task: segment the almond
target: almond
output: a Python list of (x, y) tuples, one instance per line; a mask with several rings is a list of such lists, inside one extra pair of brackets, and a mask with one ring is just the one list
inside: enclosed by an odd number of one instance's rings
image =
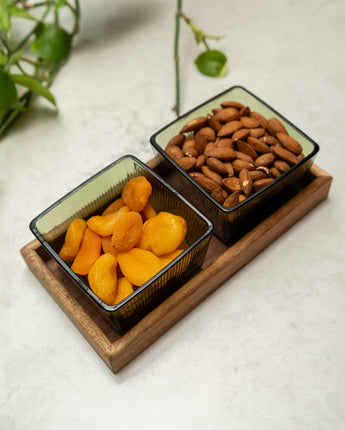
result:
[(207, 117), (200, 116), (191, 120), (183, 126), (180, 132), (181, 133), (183, 133), (197, 130), (201, 128), (206, 126), (208, 123)]
[(282, 160), (276, 160), (274, 163), (274, 167), (278, 169), (279, 171), (283, 173), (289, 170), (290, 169), (290, 165), (286, 162)]
[(254, 149), (257, 153), (262, 154), (271, 152), (271, 150), (269, 146), (267, 144), (260, 140), (254, 137), (249, 136), (247, 140), (248, 143), (251, 144)]
[(216, 133), (218, 132), (222, 125), (221, 124), (214, 116), (214, 115), (209, 114), (207, 115), (208, 123), (209, 127), (213, 129)]
[(271, 152), (260, 155), (255, 161), (255, 165), (256, 167), (263, 166), (269, 166), (274, 163), (275, 158), (274, 154)]
[(241, 140), (245, 140), (250, 134), (250, 129), (243, 128), (238, 130), (232, 135), (233, 142), (234, 141)]
[(200, 170), (203, 165), (205, 165), (206, 161), (206, 159), (205, 155), (202, 154), (197, 157), (195, 168), (196, 170)]
[(224, 164), (227, 169), (227, 173), (228, 177), (230, 177), (234, 176), (234, 170), (232, 165), (231, 162), (225, 162)]
[(244, 153), (239, 151), (235, 151), (236, 157), (238, 159), (246, 161), (253, 163), (254, 163), (254, 159), (250, 156)]
[(165, 152), (172, 158), (176, 161), (181, 158), (184, 157), (184, 154), (182, 150), (179, 146), (171, 144), (166, 147)]
[(223, 203), (223, 206), (228, 208), (236, 206), (239, 202), (239, 191), (235, 191), (228, 196)]
[(251, 144), (247, 142), (239, 141), (237, 143), (237, 147), (238, 151), (239, 151), (250, 156), (251, 158), (255, 159), (257, 158), (257, 154), (255, 150)]
[(278, 159), (285, 161), (291, 165), (297, 164), (299, 161), (296, 156), (295, 154), (279, 145), (275, 145), (271, 147), (273, 152)]
[(264, 128), (258, 127), (260, 128), (256, 128), (250, 129), (250, 136), (255, 138), (259, 138), (263, 136), (264, 136), (265, 132)]
[(223, 125), (218, 132), (218, 136), (221, 137), (226, 137), (231, 135), (236, 131), (243, 127), (243, 123), (241, 121), (235, 120), (233, 121), (231, 121)]
[(250, 175), (248, 170), (245, 168), (244, 168), (240, 171), (239, 176), (239, 177), (241, 188), (243, 192), (246, 196), (250, 195), (252, 188), (253, 183), (251, 175)]
[(219, 174), (210, 169), (208, 166), (204, 166), (201, 168), (201, 172), (205, 175), (204, 176), (213, 180), (221, 185), (222, 185), (222, 176)]
[(244, 127), (247, 128), (251, 129), (254, 128), (258, 128), (260, 124), (259, 123), (255, 118), (252, 118), (248, 116), (242, 116), (241, 119), (241, 121)]
[(240, 111), (241, 118), (243, 116), (249, 116), (250, 114), (250, 108), (248, 106), (244, 106)]
[(185, 156), (188, 156), (197, 157), (199, 154), (195, 146), (195, 139), (190, 139), (185, 141), (182, 147), (182, 150)]
[(232, 163), (232, 165), (234, 169), (235, 172), (238, 173), (244, 168), (245, 168), (248, 170), (253, 170), (255, 169), (255, 165), (254, 164), (250, 162), (245, 160), (235, 159)]
[(177, 135), (171, 138), (168, 143), (168, 147), (170, 145), (175, 145), (181, 147), (183, 144), (185, 140), (185, 136), (182, 134), (177, 134)]
[(216, 134), (214, 129), (210, 127), (203, 127), (196, 132), (195, 137), (198, 137), (199, 135), (203, 136), (206, 140), (207, 142), (214, 141), (216, 138)]
[(263, 172), (267, 177), (270, 173), (270, 169), (266, 166), (260, 166), (255, 170)]
[(223, 203), (226, 197), (224, 199), (224, 194), (222, 189), (218, 188), (211, 192), (211, 196), (217, 201), (220, 203)]
[(208, 142), (204, 136), (200, 134), (196, 133), (195, 138), (195, 148), (197, 151), (199, 155), (203, 154), (206, 146)]
[(209, 178), (205, 177), (202, 173), (198, 172), (191, 172), (190, 175), (197, 182), (207, 191), (210, 193), (216, 189), (221, 189), (221, 186), (216, 182)]
[(259, 113), (255, 111), (251, 111), (250, 115), (248, 115), (252, 118), (256, 119), (259, 123), (262, 128), (266, 129), (267, 127), (268, 122), (266, 118), (262, 115)]
[(266, 129), (273, 135), (275, 135), (280, 132), (288, 135), (288, 133), (285, 127), (282, 123), (281, 121), (274, 117), (273, 117), (269, 119), (268, 120)]
[(283, 147), (294, 153), (295, 155), (299, 155), (302, 151), (302, 146), (294, 139), (290, 136), (283, 133), (278, 132), (276, 136)]
[(204, 154), (208, 157), (212, 157), (216, 158), (220, 160), (224, 160), (225, 161), (233, 159), (236, 157), (235, 151), (233, 149), (226, 147), (224, 147), (208, 148), (206, 146)]
[(213, 157), (209, 157), (207, 160), (207, 166), (212, 170), (217, 173), (224, 176), (228, 175), (228, 170), (224, 162), (223, 162), (218, 159)]
[(267, 178), (267, 174), (264, 172), (260, 170), (251, 170), (253, 171), (249, 171), (250, 175), (252, 178), (253, 182), (262, 179)]
[(188, 172), (193, 170), (195, 168), (197, 161), (198, 160), (194, 157), (185, 157), (178, 159), (177, 162), (181, 168)]
[(236, 101), (225, 101), (221, 103), (222, 108), (233, 107), (237, 109), (240, 110), (245, 106), (241, 103)]
[(216, 145), (218, 147), (227, 147), (233, 149), (234, 149), (234, 143), (232, 139), (228, 138), (222, 138), (224, 139), (217, 138)]
[(270, 173), (271, 177), (276, 178), (278, 178), (281, 174), (281, 172), (275, 167), (271, 167), (270, 169)]
[(239, 194), (239, 203), (240, 203), (246, 199), (246, 196), (243, 194)]
[(254, 182), (253, 183), (253, 188), (256, 192), (257, 191), (263, 188), (275, 180), (271, 178), (264, 178), (266, 179), (261, 179)]
[(240, 114), (238, 110), (232, 107), (227, 107), (229, 108), (224, 108), (219, 111), (214, 115), (217, 120), (221, 123), (223, 123), (235, 120), (239, 120), (240, 118)]
[(262, 137), (263, 142), (271, 146), (279, 143), (278, 138), (277, 140), (274, 136), (270, 135), (269, 135)]
[(234, 177), (230, 177), (228, 178), (224, 178), (223, 181), (222, 181), (225, 188), (232, 193), (233, 192), (237, 191), (240, 192), (241, 190), (240, 180), (238, 178)]

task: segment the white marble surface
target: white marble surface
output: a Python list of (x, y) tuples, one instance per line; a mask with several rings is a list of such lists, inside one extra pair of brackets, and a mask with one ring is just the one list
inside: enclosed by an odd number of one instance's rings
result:
[(175, 2), (161, 0), (105, 1), (83, 0), (82, 5), (82, 30), (72, 56), (51, 87), (60, 107), (57, 115), (44, 100), (39, 100), (0, 143), (0, 218), (1, 232), (0, 267), (0, 428), (8, 430), (117, 428), (122, 429), (280, 429), (345, 429), (345, 329), (344, 220), (345, 146), (344, 142), (345, 86), (344, 70), (345, 4), (342, 0), (270, 0), (238, 2), (230, 0), (184, 1), (184, 9), (206, 32), (227, 35), (225, 39), (210, 46), (224, 49), (230, 58), (230, 72), (225, 78), (212, 80), (198, 74), (191, 61), (197, 53), (191, 34), (183, 25), (181, 40), (182, 86), (182, 112), (235, 84), (243, 85), (261, 97), (293, 122), (321, 146), (316, 163), (335, 177), (329, 198), (304, 218), (118, 374), (114, 376), (28, 269), (19, 253), (19, 249), (34, 238), (28, 228), (31, 219), (72, 188), (121, 155), (131, 152), (146, 162), (153, 156), (148, 141), (151, 134), (173, 119), (174, 89), (172, 53)]

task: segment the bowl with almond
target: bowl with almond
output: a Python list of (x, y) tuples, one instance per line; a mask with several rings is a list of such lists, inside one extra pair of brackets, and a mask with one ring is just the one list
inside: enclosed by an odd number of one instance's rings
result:
[(258, 97), (241, 86), (234, 86), (201, 104), (158, 131), (150, 139), (158, 164), (166, 180), (213, 222), (215, 235), (229, 245), (239, 239), (298, 192), (303, 183), (319, 149), (318, 144), (311, 139), (287, 119)]

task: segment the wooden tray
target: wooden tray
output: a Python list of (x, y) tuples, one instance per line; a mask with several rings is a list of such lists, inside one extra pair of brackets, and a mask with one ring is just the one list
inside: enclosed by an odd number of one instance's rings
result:
[(124, 335), (120, 335), (116, 332), (108, 319), (82, 292), (67, 276), (54, 260), (46, 252), (36, 239), (29, 243), (21, 249), (21, 253), (28, 266), (34, 274), (103, 360), (115, 374), (119, 371), (214, 291), (218, 287), (281, 235), (301, 218), (328, 196), (332, 180), (331, 176), (314, 164), (311, 169), (305, 185), (299, 193), (232, 246), (228, 247), (219, 240), (213, 236), (201, 271)]

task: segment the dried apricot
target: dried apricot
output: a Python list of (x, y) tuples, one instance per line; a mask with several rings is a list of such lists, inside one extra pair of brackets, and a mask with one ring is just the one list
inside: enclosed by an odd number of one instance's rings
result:
[(150, 200), (149, 200), (145, 207), (144, 208), (141, 212), (142, 215), (145, 220), (146, 220), (153, 217), (157, 215), (157, 214)]
[(76, 273), (80, 275), (87, 275), (91, 267), (100, 255), (101, 253), (101, 237), (91, 229), (87, 227), (84, 232), (83, 238), (81, 243), (80, 248), (72, 264), (71, 269)]
[(133, 178), (127, 183), (123, 189), (122, 194), (122, 198), (125, 204), (130, 210), (140, 212), (144, 209), (148, 202), (150, 196), (152, 192), (152, 187), (149, 181), (143, 176), (139, 176)]
[(85, 230), (87, 226), (87, 224), (85, 220), (78, 218), (72, 221), (69, 226), (66, 233), (64, 243), (58, 255), (65, 261), (72, 261), (76, 256), (79, 250), (80, 246), (83, 236)]
[(88, 275), (88, 279), (90, 287), (95, 294), (105, 303), (109, 305), (114, 305), (115, 299), (117, 292), (117, 261), (116, 257), (110, 254), (106, 253), (101, 255), (95, 262), (90, 269)]
[(119, 252), (112, 243), (112, 236), (110, 235), (108, 236), (103, 236), (102, 239), (102, 247), (103, 253), (109, 253), (115, 256), (117, 256), (118, 252)]
[(112, 235), (114, 231), (114, 227), (116, 219), (120, 214), (124, 213), (129, 212), (128, 207), (124, 206), (117, 211), (104, 216), (96, 215), (88, 219), (87, 223), (88, 227), (101, 236), (107, 236)]
[(168, 254), (176, 250), (180, 244), (184, 241), (187, 231), (187, 223), (185, 219), (177, 215), (172, 214), (168, 212), (160, 212), (158, 215), (147, 220), (144, 224), (142, 235), (137, 245), (138, 248), (149, 250), (158, 256)]
[(120, 197), (114, 201), (109, 205), (106, 208), (102, 213), (102, 216), (108, 215), (112, 213), (116, 212), (124, 206), (125, 206), (122, 198)]
[(127, 278), (123, 277), (122, 277), (118, 279), (117, 284), (117, 290), (116, 295), (114, 300), (114, 304), (116, 304), (120, 302), (130, 294), (134, 291), (133, 288), (132, 284), (129, 282)]
[(128, 211), (130, 212), (120, 214), (115, 220), (114, 225), (114, 232), (112, 236), (112, 245), (120, 251), (127, 251), (134, 247), (140, 238), (143, 230), (143, 223), (141, 215), (137, 212), (133, 211)]
[(129, 281), (133, 285), (137, 286), (141, 286), (150, 279), (164, 267), (164, 266), (160, 259), (156, 256), (150, 251), (137, 248), (132, 248), (131, 250), (124, 252), (120, 252), (117, 257), (120, 268), (123, 274)]
[(183, 252), (183, 249), (178, 249), (168, 254), (160, 256), (159, 258), (164, 265), (165, 266), (175, 259), (175, 258)]

